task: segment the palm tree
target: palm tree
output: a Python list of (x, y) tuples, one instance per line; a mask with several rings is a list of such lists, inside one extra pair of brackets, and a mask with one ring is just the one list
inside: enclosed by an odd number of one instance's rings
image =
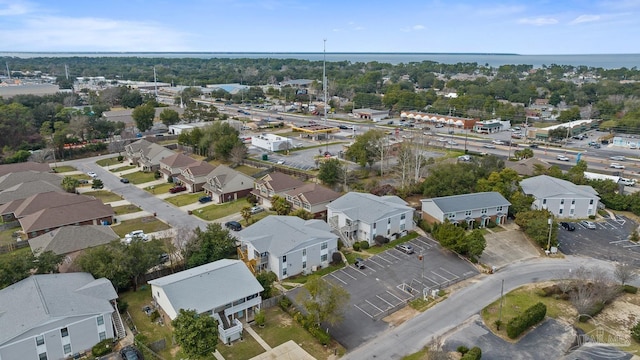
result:
[(251, 207), (247, 206), (246, 206), (241, 209), (241, 215), (247, 224), (248, 225), (249, 225), (249, 221), (252, 215), (251, 212)]

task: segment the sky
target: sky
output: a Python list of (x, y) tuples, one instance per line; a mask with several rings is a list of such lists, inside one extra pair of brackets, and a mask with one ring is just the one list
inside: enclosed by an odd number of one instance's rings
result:
[(30, 0), (0, 0), (0, 52), (324, 52), (398, 52), (465, 53), (568, 54), (640, 54), (640, 0), (518, 0), (504, 1), (482, 0), (264, 0)]

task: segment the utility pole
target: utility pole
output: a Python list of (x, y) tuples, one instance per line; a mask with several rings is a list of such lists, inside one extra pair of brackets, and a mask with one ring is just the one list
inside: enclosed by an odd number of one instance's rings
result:
[(504, 278), (502, 281), (501, 289), (500, 302), (499, 309), (499, 313), (498, 324), (501, 324), (502, 309), (504, 300), (503, 291), (504, 293)]
[(325, 126), (327, 123), (327, 88), (326, 67), (326, 39), (327, 38), (323, 39), (324, 44), (323, 45), (323, 80), (324, 112), (324, 116)]

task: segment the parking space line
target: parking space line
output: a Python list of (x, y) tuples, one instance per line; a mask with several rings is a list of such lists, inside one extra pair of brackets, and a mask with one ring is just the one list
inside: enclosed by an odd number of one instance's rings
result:
[(633, 245), (628, 245), (622, 246), (625, 248), (627, 248), (640, 247), (640, 244), (635, 244)]
[(376, 265), (381, 267), (384, 268), (384, 266), (378, 263), (371, 258), (367, 259), (369, 261), (367, 262), (372, 262), (372, 263), (376, 264)]
[(434, 284), (436, 285), (440, 285), (441, 284), (428, 277), (424, 276), (423, 277), (423, 278), (428, 280)]
[(626, 239), (624, 240), (612, 241), (608, 242), (611, 244), (615, 244), (630, 241)]
[(378, 310), (380, 313), (384, 311), (383, 310), (379, 308), (366, 299), (365, 300), (366, 304), (367, 303)]
[(394, 305), (385, 300), (385, 299), (378, 295), (375, 296), (378, 298), (387, 304), (388, 304), (388, 305), (391, 309)]
[(355, 307), (361, 311), (366, 315), (370, 317), (372, 319), (375, 317), (373, 316), (372, 315), (368, 313), (357, 305), (355, 303), (354, 306)]
[(393, 264), (393, 262), (389, 260), (388, 260), (382, 256), (378, 255), (378, 259), (379, 258), (389, 263), (389, 264)]
[(337, 280), (341, 282), (346, 285), (347, 285), (347, 282), (346, 282), (334, 275), (334, 273), (331, 273), (330, 275)]
[(454, 280), (459, 279), (459, 276), (456, 275), (445, 269), (441, 267), (440, 268), (441, 270), (453, 276), (453, 279), (450, 280)]
[(414, 279), (411, 280), (410, 285), (411, 286), (413, 287), (413, 283), (416, 282), (422, 286), (425, 285), (422, 282), (414, 278)]
[(419, 250), (419, 252), (423, 252), (424, 248), (422, 246), (418, 245), (414, 244), (416, 243), (411, 243), (411, 245)]
[(415, 238), (414, 241), (420, 242), (424, 246), (428, 248), (432, 248), (434, 246), (430, 244), (429, 244), (421, 239), (422, 238)]
[[(407, 299), (401, 298), (392, 293), (388, 291), (387, 291), (389, 294), (399, 300), (399, 304), (405, 302), (406, 300), (411, 298), (413, 296), (409, 296)], [(405, 292), (409, 294), (411, 294), (410, 292), (404, 291)], [(417, 290), (416, 288), (415, 290)]]
[[(388, 251), (386, 252), (387, 254), (388, 255), (396, 259), (397, 260), (402, 260), (402, 259), (396, 256), (395, 256)], [(403, 253), (396, 249), (394, 250), (397, 251), (401, 253)]]
[(441, 275), (438, 274), (433, 271), (430, 272), (435, 275), (440, 277), (446, 281), (448, 281), (450, 280), (446, 278)]
[(363, 272), (359, 269), (355, 267), (351, 268), (356, 271), (365, 276), (367, 276), (366, 273)]
[(341, 269), (340, 272), (346, 275), (354, 280), (357, 280), (357, 278), (353, 276), (348, 273), (343, 269)]

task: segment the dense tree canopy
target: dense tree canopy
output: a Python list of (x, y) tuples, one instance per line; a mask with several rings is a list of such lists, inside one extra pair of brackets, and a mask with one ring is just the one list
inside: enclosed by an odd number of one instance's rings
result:
[(185, 245), (185, 260), (187, 268), (192, 268), (225, 258), (235, 254), (236, 249), (235, 238), (231, 235), (227, 229), (223, 229), (221, 225), (217, 223), (207, 224), (207, 228), (204, 231), (199, 228), (194, 229), (194, 237)]
[(216, 348), (218, 340), (218, 326), (217, 322), (213, 317), (206, 314), (199, 314), (194, 310), (190, 310), (180, 309), (178, 315), (171, 323), (174, 329), (173, 334), (177, 343), (180, 345), (185, 354), (194, 359), (209, 358)]

